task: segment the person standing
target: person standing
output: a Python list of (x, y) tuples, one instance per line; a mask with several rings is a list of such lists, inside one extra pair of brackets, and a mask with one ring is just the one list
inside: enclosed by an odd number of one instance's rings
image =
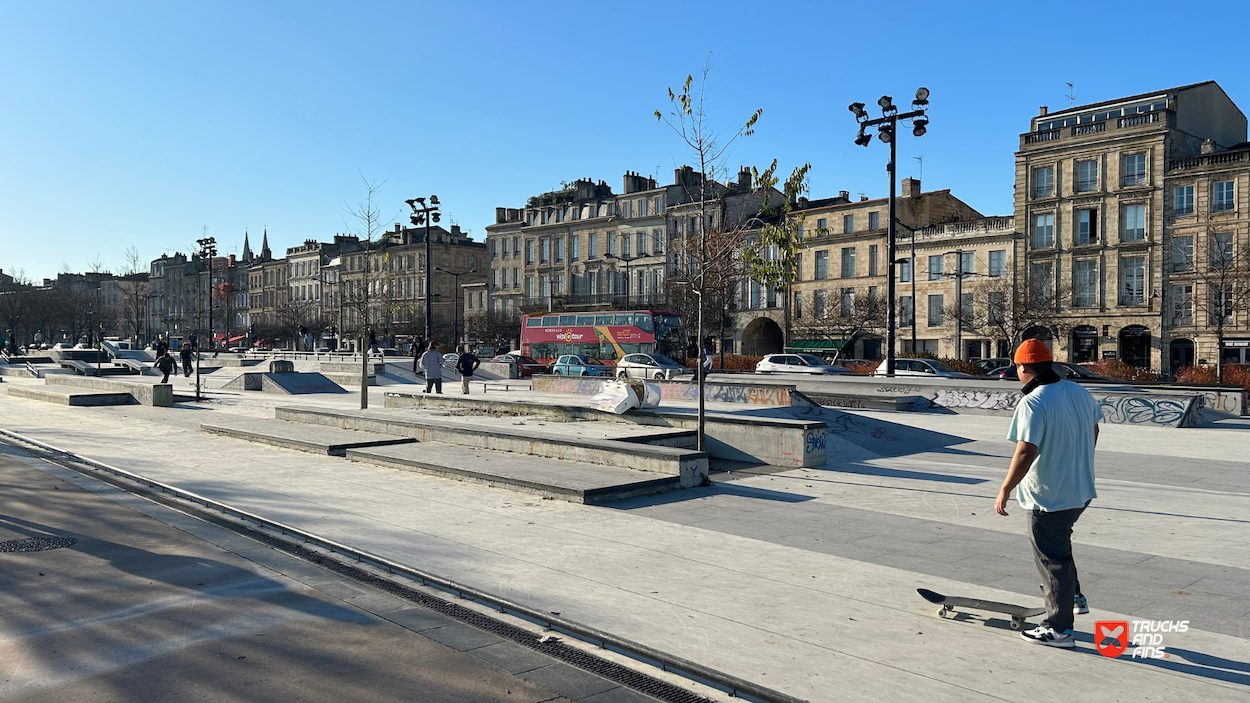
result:
[(463, 345), (460, 355), (456, 363), (456, 367), (461, 375), (461, 380), (462, 394), (469, 394), (470, 382), (476, 369), (480, 364), (479, 358), (471, 352), (469, 345)]
[(425, 349), (424, 339), (419, 336), (415, 338), (412, 347), (412, 354), (413, 360), (412, 373), (417, 376), (420, 372), (420, 359)]
[(192, 352), (190, 346), (184, 345), (180, 351), (180, 355), (184, 377), (189, 377), (192, 372)]
[(439, 351), (437, 342), (431, 341), (426, 352), (421, 357), (420, 361), (427, 383), (425, 393), (429, 393), (431, 389), (436, 388), (438, 394), (442, 394), (442, 370), (443, 356)]
[(1028, 528), (1036, 567), (1040, 576), (1047, 614), (1040, 626), (1020, 634), (1030, 643), (1063, 648), (1075, 647), (1072, 631), (1076, 614), (1089, 613), (1087, 601), (1081, 591), (1072, 550), (1072, 528), (1095, 496), (1094, 452), (1103, 415), (1098, 403), (1083, 386), (1063, 379), (1052, 369), (1053, 357), (1049, 348), (1041, 340), (1031, 339), (1021, 344), (1013, 357), (1024, 392), (1015, 410), (1007, 439), (1016, 442), (1013, 458), (994, 505), (998, 514), (1007, 516), (1006, 505), (1012, 493), (1022, 508), (1028, 511)]
[(169, 381), (169, 375), (176, 369), (176, 364), (172, 357), (167, 352), (159, 356), (154, 365), (159, 372), (164, 373), (160, 384), (167, 384)]
[(375, 353), (379, 353), (377, 345), (377, 338), (376, 331), (371, 327), (368, 328), (368, 347), (370, 352)]
[(700, 372), (705, 379), (711, 373), (712, 367), (712, 338), (709, 337), (704, 340), (704, 344), (701, 351), (702, 357), (700, 361)]

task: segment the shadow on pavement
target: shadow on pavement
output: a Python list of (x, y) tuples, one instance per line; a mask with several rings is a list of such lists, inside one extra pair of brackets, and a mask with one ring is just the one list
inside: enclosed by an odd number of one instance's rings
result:
[[(1169, 656), (1163, 659), (1143, 658), (1133, 658), (1129, 649), (1116, 660), (1130, 663), (1144, 665), (1184, 674), (1244, 685), (1250, 685), (1250, 663), (1244, 662), (1178, 648), (1167, 646), (1165, 651)], [(1102, 656), (1096, 649), (1093, 634), (1077, 631), (1074, 635), (1076, 640), (1088, 644), (1090, 648), (1078, 648), (1074, 651), (1087, 655)]]

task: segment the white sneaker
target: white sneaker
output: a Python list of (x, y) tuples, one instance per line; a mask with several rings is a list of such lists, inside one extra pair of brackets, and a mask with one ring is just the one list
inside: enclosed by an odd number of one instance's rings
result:
[(1031, 643), (1061, 648), (1075, 648), (1075, 642), (1070, 630), (1060, 633), (1051, 628), (1043, 626), (1038, 627), (1021, 633), (1021, 637)]
[(1078, 594), (1074, 599), (1074, 604), (1073, 611), (1075, 615), (1087, 614), (1090, 613), (1086, 597)]

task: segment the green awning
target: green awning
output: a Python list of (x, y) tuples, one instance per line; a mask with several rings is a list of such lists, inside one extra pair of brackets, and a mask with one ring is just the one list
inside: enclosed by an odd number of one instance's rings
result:
[(785, 352), (791, 353), (835, 351), (840, 350), (846, 340), (792, 340), (790, 344), (785, 347)]

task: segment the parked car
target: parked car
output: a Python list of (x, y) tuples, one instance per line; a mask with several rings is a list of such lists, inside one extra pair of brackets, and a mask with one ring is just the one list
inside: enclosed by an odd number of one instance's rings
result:
[(692, 375), (695, 371), (678, 363), (665, 355), (653, 353), (626, 354), (616, 365), (616, 377), (621, 378), (670, 379), (683, 375)]
[(755, 369), (756, 373), (791, 373), (822, 375), (851, 374), (849, 370), (841, 366), (835, 366), (811, 354), (769, 354), (758, 362)]
[(551, 373), (556, 375), (575, 376), (611, 376), (611, 367), (605, 365), (595, 359), (581, 355), (561, 355), (552, 366)]
[[(1123, 381), (1096, 374), (1081, 366), (1064, 362), (1053, 362), (1053, 368), (1061, 378), (1081, 383), (1124, 383)], [(986, 376), (997, 379), (1019, 381), (1016, 365), (1011, 365), (995, 369), (989, 372)]]
[[(939, 361), (931, 359), (915, 358), (911, 359), (895, 359), (895, 376), (916, 376), (970, 379), (979, 377), (957, 371), (949, 366)], [(876, 368), (871, 375), (876, 376), (886, 375), (886, 360), (882, 360), (881, 364)]]
[(231, 353), (246, 353), (250, 351), (250, 347), (237, 346), (235, 347), (230, 347), (227, 351)]
[(509, 353), (495, 356), (489, 360), (497, 362), (509, 362), (517, 364), (519, 375), (524, 378), (529, 377), (536, 373), (547, 373), (548, 367), (530, 357), (522, 355), (518, 353)]
[(1013, 361), (1009, 358), (986, 358), (984, 359), (973, 359), (972, 363), (988, 371), (1012, 365)]

